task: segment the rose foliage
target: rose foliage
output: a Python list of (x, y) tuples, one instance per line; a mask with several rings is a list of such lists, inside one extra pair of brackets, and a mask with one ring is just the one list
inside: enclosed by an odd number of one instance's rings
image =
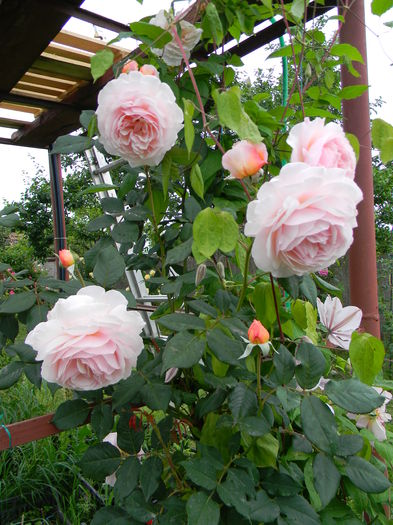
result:
[[(382, 377), (384, 345), (372, 335), (358, 331), (362, 313), (358, 308), (341, 305), (340, 291), (320, 277), (322, 272), (347, 252), (351, 244), (362, 194), (354, 179), (356, 139), (345, 135), (337, 116), (341, 101), (350, 91), (331, 94), (333, 69), (344, 63), (354, 74), (359, 52), (347, 44), (328, 42), (320, 29), (302, 24), (304, 2), (286, 2), (284, 12), (297, 43), (272, 54), (290, 58), (291, 98), (283, 105), (272, 105), (271, 93), (259, 93), (245, 100), (236, 82), (234, 67), (242, 64), (238, 55), (220, 51), (223, 40), (252, 34), (255, 25), (283, 10), (270, 2), (214, 1), (199, 3), (198, 12), (164, 13), (132, 24), (129, 35), (141, 41), (140, 50), (113, 67), (114, 77), (99, 93), (97, 112), (82, 112), (83, 136), (61, 137), (54, 147), (55, 153), (94, 146), (125, 161), (117, 178), (116, 196), (102, 199), (102, 215), (91, 221), (87, 229), (104, 234), (91, 250), (76, 257), (69, 282), (41, 276), (37, 282), (1, 263), (0, 341), (11, 362), (0, 371), (0, 388), (10, 387), (23, 373), (39, 389), (43, 377), (52, 387), (72, 389), (71, 399), (59, 407), (53, 422), (62, 430), (89, 421), (97, 439), (79, 460), (83, 475), (96, 482), (114, 484), (111, 504), (97, 511), (92, 525), (153, 523), (162, 525), (325, 524), (389, 523), (390, 469), (393, 456), (389, 409), (391, 383)], [(125, 269), (135, 271), (153, 297), (148, 307), (121, 285)], [(94, 78), (105, 73), (108, 50), (91, 61)], [(27, 326), (26, 344), (14, 343), (20, 322)], [(299, 57), (307, 62), (307, 74), (302, 83), (297, 79)], [(2, 222), (18, 220), (12, 210), (2, 210)], [(353, 97), (364, 91), (354, 86)]]

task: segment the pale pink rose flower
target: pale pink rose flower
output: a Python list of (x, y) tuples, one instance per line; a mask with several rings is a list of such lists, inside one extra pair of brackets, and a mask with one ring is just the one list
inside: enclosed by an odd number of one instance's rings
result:
[(295, 125), (291, 130), (286, 141), (293, 149), (291, 157), (291, 162), (303, 162), (313, 166), (323, 166), (329, 168), (340, 168), (344, 169), (347, 176), (354, 180), (356, 164), (356, 157), (352, 147), (340, 125), (332, 122), (325, 125), (325, 119), (321, 118), (317, 118), (312, 121), (307, 117), (303, 122)]
[(155, 166), (159, 164), (168, 150), (175, 144), (178, 132), (183, 128), (183, 112), (176, 103), (175, 97), (170, 87), (152, 75), (144, 75), (136, 70), (126, 74), (121, 74), (118, 78), (108, 82), (98, 95), (97, 122), (100, 135), (100, 140), (108, 153), (121, 156), (133, 167), (148, 165)]
[[(120, 449), (117, 444), (117, 432), (112, 432), (103, 438), (103, 442), (107, 442), (114, 446), (115, 447), (120, 451)], [(112, 487), (114, 487), (115, 484), (117, 479), (116, 474), (116, 472), (113, 472), (113, 473), (107, 476), (106, 475), (105, 482), (106, 484)]]
[(362, 198), (362, 192), (354, 182), (344, 174), (344, 170), (335, 168), (311, 167), (303, 163), (289, 163), (281, 169), (280, 175), (260, 187), (256, 199), (248, 204), (245, 235), (255, 238), (252, 250), (252, 255), (257, 267), (277, 277), (288, 277), (292, 275), (302, 275), (320, 270), (330, 265), (346, 253), (353, 240), (353, 229), (357, 224), (356, 219), (357, 213), (356, 206)]
[(140, 314), (134, 311), (127, 311), (127, 300), (120, 292), (113, 290), (107, 292), (100, 286), (89, 286), (79, 290), (77, 294), (66, 299), (59, 299), (52, 310), (48, 314), (48, 320), (37, 325), (27, 336), (26, 343), (31, 345), (38, 353), (36, 359), (42, 362), (41, 376), (49, 382), (77, 390), (95, 390), (118, 382), (131, 374), (132, 368), (136, 366), (137, 358), (143, 348), (143, 341), (139, 334), (145, 325)]
[(151, 75), (157, 77), (159, 77), (159, 74), (157, 69), (153, 65), (149, 64), (145, 64), (140, 68), (140, 72), (144, 75)]
[(392, 400), (392, 395), (389, 391), (384, 391), (379, 387), (373, 387), (376, 391), (386, 399), (382, 405), (370, 414), (365, 414), (359, 415), (351, 413), (347, 413), (348, 418), (356, 421), (356, 426), (359, 428), (366, 428), (372, 432), (378, 441), (382, 441), (386, 440), (386, 432), (385, 423), (391, 421), (392, 417), (389, 413), (386, 412), (386, 406)]
[(350, 344), (352, 333), (359, 328), (362, 318), (362, 310), (354, 306), (349, 306), (343, 307), (341, 301), (336, 297), (332, 298), (328, 295), (324, 303), (317, 297), (317, 305), (320, 321), (327, 329), (329, 334), (327, 340), (335, 346), (348, 350)]
[(253, 143), (245, 139), (234, 144), (231, 149), (224, 154), (222, 158), (222, 164), (224, 168), (229, 171), (232, 177), (239, 179), (254, 175), (267, 163), (268, 155), (266, 147), (264, 143)]
[[(192, 24), (184, 20), (179, 21), (180, 31), (178, 31), (187, 59), (190, 58), (191, 51), (199, 41), (202, 33), (202, 29), (198, 29)], [(179, 66), (183, 59), (182, 53), (176, 41), (173, 39), (172, 41), (165, 45), (163, 49), (155, 48), (151, 48), (151, 51), (158, 56), (162, 57), (163, 61), (170, 66)], [(168, 29), (173, 22), (173, 17), (161, 9), (150, 21), (151, 24), (158, 26), (164, 29)]]

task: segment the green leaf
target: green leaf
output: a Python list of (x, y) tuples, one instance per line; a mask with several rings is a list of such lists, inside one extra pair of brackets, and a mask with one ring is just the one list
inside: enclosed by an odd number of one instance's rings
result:
[(112, 398), (113, 408), (117, 409), (131, 402), (141, 389), (145, 383), (143, 377), (138, 374), (132, 374), (130, 377), (117, 383), (114, 388), (114, 392)]
[(279, 384), (283, 385), (288, 384), (291, 380), (294, 374), (295, 370), (295, 361), (292, 355), (284, 345), (280, 345), (277, 351), (274, 353), (273, 358), (274, 367), (275, 367), (272, 378)]
[(305, 4), (304, 0), (293, 0), (290, 9), (290, 13), (298, 20), (299, 20), (303, 17)]
[(145, 498), (147, 502), (158, 488), (160, 481), (161, 475), (163, 471), (163, 467), (161, 459), (153, 456), (146, 459), (143, 463), (140, 472), (140, 476), (139, 476), (141, 488)]
[(184, 110), (184, 135), (186, 147), (190, 155), (192, 149), (195, 137), (195, 132), (193, 123), (194, 107), (193, 103), (189, 100), (183, 98)]
[(305, 342), (301, 342), (296, 353), (296, 359), (301, 362), (296, 367), (295, 372), (296, 378), (300, 386), (305, 389), (310, 389), (317, 385), (326, 368), (326, 361), (324, 356), (320, 350), (317, 347), (310, 343)]
[[(272, 53), (267, 57), (268, 59), (282, 57), (292, 57), (293, 55), (292, 46), (290, 45), (286, 45), (288, 46), (281, 47)], [(302, 48), (303, 47), (299, 44), (294, 44), (293, 48), (295, 55), (297, 55), (301, 52)]]
[(246, 506), (247, 512), (247, 517), (251, 520), (255, 522), (262, 523), (268, 523), (272, 522), (279, 517), (280, 510), (279, 507), (275, 501), (270, 499), (263, 490), (259, 490), (255, 496), (255, 500), (252, 499), (247, 502)]
[(221, 240), (219, 245), (219, 249), (225, 253), (228, 253), (235, 249), (238, 241), (239, 235), (239, 230), (238, 226), (231, 213), (223, 211), (217, 214), (222, 225), (222, 233)]
[(239, 421), (239, 427), (241, 431), (251, 436), (256, 437), (263, 436), (269, 432), (271, 428), (271, 424), (267, 420), (261, 413), (260, 415), (256, 416), (251, 416), (245, 417)]
[(145, 433), (143, 429), (139, 418), (135, 415), (135, 429), (130, 424), (130, 419), (131, 415), (129, 411), (125, 412), (122, 412), (116, 428), (117, 432), (117, 446), (123, 451), (136, 456), (139, 452), (143, 444), (145, 437)]
[(15, 343), (6, 347), (6, 352), (10, 355), (18, 355), (19, 359), (23, 362), (28, 363), (36, 363), (36, 358), (37, 352), (33, 350), (31, 346), (24, 343)]
[(64, 402), (58, 407), (52, 420), (52, 422), (57, 428), (61, 430), (65, 430), (73, 428), (78, 426), (85, 422), (90, 412), (89, 406), (84, 400), (80, 399), (73, 400), (69, 400)]
[(313, 469), (314, 483), (323, 507), (325, 507), (335, 496), (339, 487), (341, 476), (339, 472), (331, 458), (320, 452), (315, 458), (313, 464)]
[(193, 237), (199, 251), (206, 257), (211, 257), (219, 247), (222, 235), (222, 225), (217, 219), (216, 213), (210, 208), (206, 208), (200, 212), (199, 212), (194, 221), (193, 228)]
[(105, 436), (111, 431), (113, 422), (113, 418), (111, 406), (103, 403), (102, 403), (94, 407), (91, 414), (91, 425), (99, 440), (102, 441)]
[(104, 507), (94, 514), (94, 516), (91, 522), (91, 525), (109, 525), (107, 524), (116, 525), (131, 525), (130, 518), (127, 512), (122, 509), (118, 507), (111, 507), (107, 506), (109, 507)]
[(8, 228), (12, 228), (17, 225), (20, 221), (20, 216), (14, 213), (13, 213), (4, 216), (0, 216), (0, 226)]
[(114, 246), (109, 246), (100, 251), (98, 254), (95, 266), (93, 272), (94, 277), (103, 287), (108, 288), (114, 285), (124, 274), (126, 265), (123, 258)]
[(260, 282), (255, 286), (254, 291), (252, 295), (252, 302), (256, 310), (257, 318), (265, 327), (270, 328), (276, 320), (275, 305), (272, 288), (271, 284), (267, 282)]
[(244, 345), (239, 341), (237, 341), (228, 337), (219, 329), (214, 329), (207, 334), (207, 342), (209, 347), (217, 359), (223, 362), (237, 366), (239, 365), (239, 359), (244, 351)]
[(314, 281), (310, 275), (306, 275), (302, 277), (299, 288), (300, 291), (309, 302), (315, 307), (316, 307), (317, 292), (317, 289)]
[(166, 410), (168, 406), (171, 396), (171, 388), (169, 385), (154, 383), (150, 383), (144, 385), (141, 390), (141, 394), (143, 399), (147, 406), (153, 410)]
[(284, 497), (279, 497), (276, 499), (280, 509), (280, 513), (285, 515), (287, 519), (286, 523), (306, 525), (322, 525), (318, 515), (309, 503), (301, 496), (295, 495), (296, 496)]
[(169, 182), (171, 175), (172, 163), (172, 159), (169, 153), (167, 153), (164, 157), (161, 163), (161, 180), (163, 191), (163, 195), (164, 199), (167, 199), (168, 195), (168, 190)]
[(137, 240), (139, 235), (139, 230), (138, 225), (134, 222), (124, 221), (115, 225), (111, 231), (111, 235), (115, 242), (131, 244)]
[(176, 246), (172, 249), (168, 250), (165, 264), (168, 265), (180, 263), (184, 262), (191, 253), (193, 239), (192, 237), (181, 244)]
[(213, 3), (209, 3), (206, 7), (202, 24), (203, 27), (207, 26), (211, 35), (212, 35), (213, 40), (217, 46), (220, 46), (222, 42), (224, 34), (222, 25), (217, 9)]
[(241, 103), (241, 94), (239, 86), (234, 86), (224, 92), (220, 93), (217, 90), (213, 95), (216, 102), (220, 123), (232, 130), (242, 139), (249, 140), (253, 142), (261, 142), (262, 138), (256, 125), (245, 112)]
[(118, 186), (111, 184), (100, 184), (96, 185), (93, 185), (88, 187), (80, 192), (79, 193), (78, 195), (84, 195), (97, 193), (113, 189), (118, 189)]
[(335, 403), (342, 408), (351, 412), (359, 414), (365, 414), (370, 412), (382, 405), (385, 400), (385, 398), (377, 393), (375, 389), (362, 383), (355, 379), (348, 379), (339, 381), (330, 380), (325, 387), (324, 393)]
[(210, 498), (210, 496), (204, 492), (196, 492), (198, 493), (193, 493), (187, 502), (186, 507), (188, 519), (188, 525), (216, 525), (219, 523), (220, 513), (220, 509), (218, 504)]
[(181, 313), (175, 313), (173, 314), (169, 314), (159, 318), (157, 322), (165, 327), (175, 331), (190, 330), (205, 330), (205, 324), (204, 320), (196, 316), (191, 314)]
[[(116, 473), (116, 482), (114, 488), (115, 499), (119, 502), (123, 499), (130, 495), (137, 486), (141, 467), (140, 462), (137, 457), (133, 456), (128, 457), (120, 467)], [(149, 473), (153, 475), (153, 472)]]
[(199, 486), (208, 490), (212, 490), (216, 487), (217, 481), (216, 473), (216, 469), (213, 463), (207, 458), (193, 458), (182, 462), (181, 464), (184, 468), (186, 472), (188, 478), (194, 483)]
[(84, 136), (76, 135), (65, 135), (57, 138), (53, 145), (51, 150), (51, 154), (56, 154), (60, 153), (64, 154), (73, 153), (79, 153), (84, 151), (92, 147), (93, 143), (92, 139), (88, 137)]
[(362, 490), (368, 493), (381, 493), (388, 489), (391, 485), (388, 479), (374, 466), (363, 458), (356, 456), (352, 456), (347, 461), (347, 465), (345, 469), (346, 474), (353, 484)]
[(152, 44), (152, 47), (157, 48), (162, 48), (172, 40), (172, 36), (167, 30), (155, 25), (149, 23), (143, 22), (134, 22), (130, 24), (130, 30), (134, 33), (134, 37), (148, 43)]
[(385, 352), (383, 343), (378, 339), (370, 334), (353, 332), (349, 349), (349, 354), (352, 366), (358, 378), (363, 382), (369, 385), (372, 385), (377, 374), (381, 371), (384, 360)]
[(195, 163), (192, 167), (190, 177), (191, 186), (192, 188), (198, 196), (202, 199), (204, 198), (204, 181), (201, 170), (199, 164)]
[(368, 88), (368, 86), (366, 85), (356, 84), (358, 85), (347, 86), (342, 89), (338, 94), (340, 97), (347, 100), (356, 98), (362, 95)]
[(4, 302), (0, 304), (0, 313), (5, 314), (20, 313), (30, 309), (36, 302), (36, 298), (35, 294), (32, 290), (31, 292), (26, 292), (16, 293), (8, 297)]
[[(360, 146), (358, 138), (353, 134), (347, 132), (346, 134), (345, 132), (346, 137), (350, 143), (351, 146), (354, 151), (356, 159), (357, 162), (359, 159)], [(326, 283), (327, 282), (323, 281), (325, 284), (326, 286)], [(318, 276), (314, 276), (314, 278), (316, 277)]]
[(26, 326), (28, 331), (30, 331), (38, 324), (47, 320), (47, 316), (49, 309), (46, 305), (41, 304), (35, 305), (28, 311), (26, 319)]
[(198, 418), (203, 418), (207, 414), (214, 411), (220, 407), (223, 403), (226, 398), (226, 393), (224, 389), (219, 388), (214, 392), (199, 400), (195, 408), (196, 413)]
[(123, 202), (121, 199), (114, 197), (105, 197), (100, 200), (103, 210), (107, 213), (121, 214), (124, 210)]
[(116, 222), (116, 221), (112, 216), (104, 214), (92, 220), (87, 224), (86, 229), (90, 232), (98, 231), (98, 230), (107, 228), (117, 223)]
[(320, 498), (317, 491), (315, 487), (315, 482), (312, 465), (312, 458), (310, 457), (306, 462), (304, 469), (304, 479), (306, 487), (308, 492), (311, 505), (318, 511), (322, 506)]
[(232, 391), (229, 396), (228, 401), (228, 405), (231, 411), (234, 418), (235, 423), (239, 421), (239, 420), (248, 416), (253, 416), (256, 414), (258, 406), (256, 394), (249, 388), (243, 383), (239, 383)]
[(364, 441), (362, 436), (354, 434), (346, 434), (339, 436), (338, 444), (338, 448), (336, 452), (337, 456), (345, 457), (349, 456), (354, 455), (361, 451), (364, 445)]
[(82, 126), (87, 130), (88, 130), (89, 126), (91, 121), (95, 116), (96, 115), (94, 110), (83, 110), (80, 115), (79, 120)]
[(114, 55), (112, 51), (108, 49), (103, 49), (96, 52), (97, 53), (90, 58), (91, 64), (91, 72), (94, 82), (99, 78), (104, 75), (104, 74), (112, 65), (114, 61)]
[(338, 443), (338, 438), (336, 422), (334, 416), (326, 404), (321, 401), (317, 396), (309, 396), (304, 398), (301, 404), (301, 419), (305, 436), (320, 449), (326, 452), (334, 454), (337, 449)]
[(350, 60), (359, 62), (363, 64), (364, 62), (363, 58), (357, 48), (347, 43), (337, 44), (333, 45), (330, 51), (331, 55), (340, 57), (344, 57)]
[(121, 461), (120, 452), (118, 449), (109, 443), (103, 441), (103, 443), (90, 447), (84, 454), (79, 463), (79, 465), (85, 475), (90, 478), (94, 479), (98, 481), (103, 481), (106, 476), (115, 472), (119, 466)]
[(202, 356), (205, 348), (205, 342), (202, 340), (186, 331), (181, 331), (169, 340), (165, 348), (163, 355), (163, 372), (173, 367), (180, 368), (189, 368), (195, 364), (198, 363)]
[(7, 389), (18, 381), (23, 371), (24, 367), (24, 363), (18, 361), (14, 361), (3, 367), (0, 371), (0, 389)]
[(379, 16), (380, 16), (387, 11), (393, 7), (393, 0), (372, 0), (371, 5), (371, 9), (373, 14)]
[(393, 126), (381, 119), (374, 119), (372, 122), (372, 139), (374, 147), (380, 150), (381, 160), (385, 164), (393, 159)]

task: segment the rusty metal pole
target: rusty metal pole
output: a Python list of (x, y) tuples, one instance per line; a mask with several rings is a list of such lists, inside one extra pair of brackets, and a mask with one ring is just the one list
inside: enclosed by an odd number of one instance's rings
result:
[[(343, 100), (344, 130), (357, 136), (360, 144), (359, 160), (357, 164), (355, 180), (363, 192), (363, 200), (358, 207), (358, 226), (354, 231), (354, 241), (349, 253), (350, 285), (351, 304), (359, 307), (363, 310), (362, 328), (376, 337), (380, 337), (380, 329), (378, 305), (378, 297), (374, 209), (373, 175), (371, 155), (371, 143), (368, 89), (360, 97), (350, 100)], [(350, 74), (345, 65), (341, 66), (341, 77), (342, 87), (357, 84), (368, 85), (364, 0), (357, 0), (350, 3), (350, 8), (345, 11), (345, 22), (341, 30), (340, 37), (341, 43), (347, 43), (357, 47), (364, 60), (364, 65), (356, 62), (355, 67), (361, 76), (355, 77)]]

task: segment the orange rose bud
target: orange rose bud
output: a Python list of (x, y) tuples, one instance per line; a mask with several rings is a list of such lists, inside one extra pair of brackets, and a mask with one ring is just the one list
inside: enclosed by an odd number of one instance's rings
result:
[(270, 338), (269, 333), (259, 320), (254, 320), (251, 325), (248, 331), (248, 337), (250, 342), (254, 344), (264, 344), (268, 342)]
[(158, 71), (154, 66), (149, 64), (145, 64), (140, 68), (140, 72), (144, 75), (149, 75), (157, 77), (159, 77), (159, 75)]
[(125, 63), (122, 69), (122, 73), (128, 73), (132, 71), (138, 71), (138, 65), (136, 61), (134, 60), (130, 60)]
[(71, 266), (75, 263), (74, 258), (70, 250), (66, 249), (64, 249), (59, 251), (59, 258), (61, 263), (64, 268), (67, 268)]

